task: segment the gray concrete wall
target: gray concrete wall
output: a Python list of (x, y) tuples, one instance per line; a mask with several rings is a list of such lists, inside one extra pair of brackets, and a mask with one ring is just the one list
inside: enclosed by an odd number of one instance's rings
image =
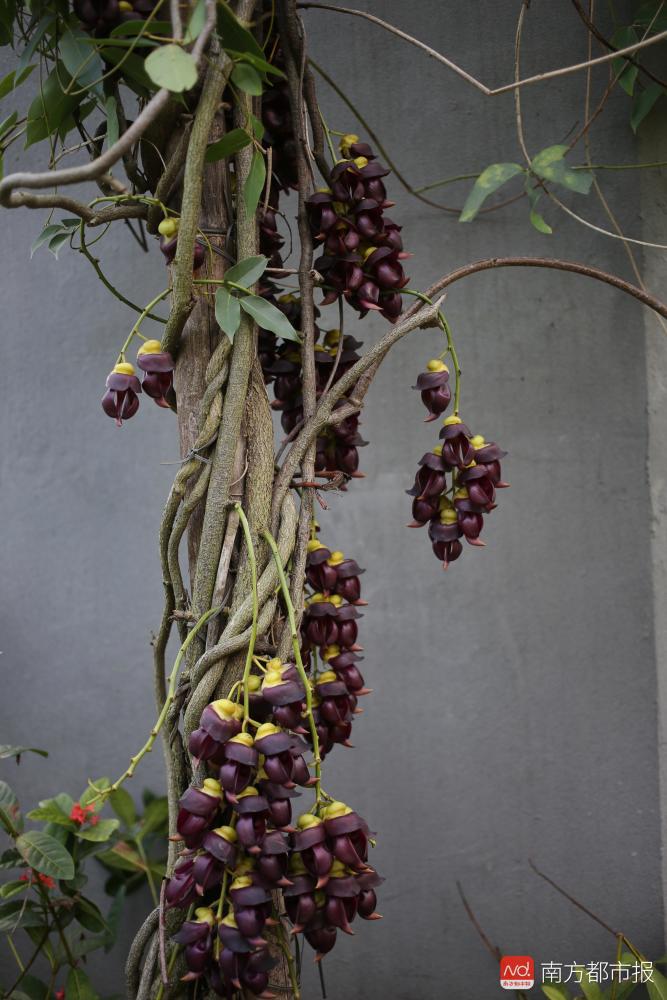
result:
[[(365, 565), (364, 674), (374, 692), (354, 730), (355, 751), (333, 753), (327, 764), (326, 787), (358, 808), (378, 832), (377, 865), (388, 877), (380, 903), (385, 919), (342, 941), (325, 969), (330, 998), (481, 1000), (499, 995), (496, 969), (466, 917), (454, 885), (460, 880), (487, 933), (505, 952), (533, 954), (538, 962), (612, 960), (614, 940), (530, 873), (529, 856), (651, 956), (664, 951), (650, 507), (647, 479), (647, 381), (642, 308), (619, 293), (572, 275), (514, 269), (475, 276), (453, 288), (446, 303), (464, 368), (463, 416), (474, 428), (509, 449), (505, 472), (512, 483), (486, 527), (486, 550), (470, 550), (445, 576), (422, 533), (405, 530), (414, 464), (436, 438), (410, 385), (426, 360), (441, 349), (435, 331), (416, 333), (398, 347), (381, 370), (364, 415), (366, 475), (320, 517), (323, 538)], [(88, 776), (119, 773), (153, 721), (149, 638), (158, 621), (161, 595), (155, 532), (177, 454), (174, 419), (143, 401), (140, 416), (118, 431), (98, 408), (103, 382), (132, 317), (97, 284), (86, 262), (64, 253), (58, 263), (42, 251), (30, 263), (27, 250), (42, 221), (37, 215), (4, 214), (1, 251), (4, 316), (2, 380), (2, 742), (35, 742), (51, 749), (49, 760), (25, 759), (17, 776), (3, 766), (27, 803), (64, 788), (76, 794)], [(370, 25), (322, 12), (307, 14), (313, 54), (352, 96), (414, 185), (518, 158), (511, 96), (486, 100), (434, 63)], [(403, 224), (413, 287), (421, 288), (454, 266), (485, 255), (529, 253), (573, 258), (628, 275), (624, 249), (548, 208), (555, 235), (544, 238), (529, 227), (523, 202), (466, 226), (415, 201), (395, 184), (393, 217)], [(511, 79), (515, 4), (388, 0), (362, 4), (449, 54), (491, 86)], [(585, 58), (584, 39), (569, 2), (532, 4), (525, 32), (524, 74)], [(526, 138), (531, 153), (562, 140), (582, 118), (584, 79), (577, 76), (525, 91)], [(121, 228), (108, 237), (106, 259), (115, 280), (132, 298), (144, 300), (165, 281), (157, 251), (143, 259)], [(637, 157), (626, 99), (614, 98), (593, 135), (593, 155), (599, 163), (633, 162)], [(605, 173), (604, 188), (630, 233), (641, 237), (640, 189), (635, 176)], [(359, 131), (349, 112), (322, 86), (322, 105), (331, 128)], [(160, 785), (159, 755), (143, 764), (135, 788)], [(370, 342), (385, 326), (371, 319), (357, 326), (349, 315), (349, 329)], [(98, 968), (107, 991), (118, 986), (117, 958)], [(604, 219), (592, 201), (578, 198), (578, 208), (598, 223)], [(441, 199), (461, 205), (467, 186), (442, 190)], [(649, 260), (658, 295), (662, 257)], [(309, 971), (306, 997), (319, 995)]]

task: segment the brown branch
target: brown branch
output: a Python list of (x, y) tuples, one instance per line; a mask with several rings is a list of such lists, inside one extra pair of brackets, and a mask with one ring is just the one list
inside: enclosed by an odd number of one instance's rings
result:
[(619, 933), (576, 898), (565, 890), (536, 866), (532, 859), (528, 859), (529, 866), (536, 874), (554, 888), (557, 892), (615, 937), (619, 937)]
[[(580, 18), (590, 33), (608, 50), (617, 55), (618, 50), (599, 30), (592, 20), (585, 12), (579, 0), (571, 0)], [(631, 55), (628, 55), (626, 60), (660, 86), (667, 88), (667, 83), (656, 76), (649, 70)]]
[[(25, 206), (33, 208), (46, 206), (42, 203), (34, 203), (35, 196), (16, 191), (17, 188), (41, 189), (56, 186), (64, 186), (94, 180), (110, 170), (123, 156), (129, 152), (166, 106), (171, 98), (171, 92), (162, 88), (150, 99), (133, 123), (114, 145), (99, 157), (89, 163), (74, 167), (36, 173), (30, 172), (19, 172), (8, 175), (0, 183), (0, 204), (10, 208)], [(215, 26), (216, 16), (215, 0), (206, 0), (207, 15), (205, 25), (194, 44), (191, 53), (198, 65), (202, 60), (206, 46)]]
[(447, 67), (486, 96), (496, 96), (531, 84), (538, 83), (585, 69), (589, 66), (600, 65), (622, 56), (632, 53), (667, 39), (667, 30), (646, 39), (616, 50), (611, 53), (584, 62), (573, 64), (538, 74), (495, 88), (489, 88), (451, 60), (426, 44), (380, 18), (364, 11), (324, 3), (300, 2), (296, 6), (303, 9), (316, 9), (332, 11), (362, 18), (375, 24), (422, 50), (429, 56)]
[(456, 885), (460, 897), (467, 914), (472, 924), (486, 948), (495, 960), (499, 962), (502, 956), (500, 948), (493, 945), (485, 933), (474, 913), (463, 891), (461, 883), (457, 880)]
[[(438, 280), (426, 293), (430, 298), (438, 294), (455, 282), (474, 273), (496, 268), (515, 267), (528, 267), (547, 268), (579, 274), (610, 285), (632, 296), (665, 318), (667, 318), (667, 305), (657, 298), (638, 287), (623, 279), (597, 268), (577, 262), (550, 258), (519, 257), (500, 257), (483, 259), (463, 266)], [(406, 315), (411, 315), (417, 307), (413, 306)]]

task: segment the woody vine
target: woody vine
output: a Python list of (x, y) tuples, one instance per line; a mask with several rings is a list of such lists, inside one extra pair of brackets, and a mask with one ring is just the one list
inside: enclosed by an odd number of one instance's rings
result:
[[(459, 356), (446, 313), (445, 290), (472, 273), (499, 267), (540, 267), (569, 271), (623, 290), (667, 320), (667, 307), (642, 286), (586, 265), (552, 258), (494, 258), (463, 265), (425, 290), (410, 287), (399, 209), (394, 222), (384, 180), (390, 172), (363, 118), (357, 135), (334, 127), (320, 113), (299, 7), (318, 7), (368, 19), (416, 44), (487, 95), (513, 90), (522, 151), (520, 95), (526, 85), (607, 62), (616, 83), (643, 72), (638, 53), (664, 38), (659, 10), (589, 62), (522, 80), (519, 72), (520, 18), (513, 83), (493, 91), (434, 50), (372, 15), (324, 4), (142, 0), (76, 0), (32, 9), (3, 5), (3, 40), (22, 53), (4, 93), (14, 92), (38, 62), (46, 73), (24, 120), (13, 112), (0, 127), (4, 149), (20, 138), (50, 144), (49, 170), (8, 175), (0, 184), (0, 204), (53, 212), (37, 243), (57, 253), (66, 243), (83, 254), (107, 289), (137, 313), (107, 378), (102, 410), (119, 425), (140, 416), (149, 399), (176, 414), (183, 457), (165, 506), (159, 537), (165, 601), (154, 649), (155, 725), (116, 781), (93, 782), (79, 802), (52, 799), (28, 816), (51, 824), (38, 835), (25, 831), (15, 800), (0, 811), (24, 885), (37, 893), (33, 957), (20, 958), (14, 990), (27, 983), (35, 956), (85, 910), (73, 860), (82, 840), (102, 844), (118, 832), (118, 822), (98, 817), (108, 804), (136, 835), (124, 787), (160, 738), (166, 760), (169, 848), (161, 888), (127, 958), (126, 985), (131, 998), (193, 995), (198, 986), (223, 997), (300, 995), (301, 936), (321, 961), (359, 922), (378, 920), (376, 892), (382, 881), (372, 862), (373, 835), (362, 815), (364, 802), (342, 803), (326, 780), (326, 757), (348, 745), (360, 700), (370, 693), (359, 667), (363, 568), (336, 548), (326, 524), (326, 492), (348, 489), (360, 475), (360, 412), (378, 367), (400, 338), (429, 326), (442, 331), (442, 351), (415, 376), (428, 422), (442, 421), (418, 465), (411, 496), (411, 527), (425, 529), (436, 558), (447, 568), (486, 538), (486, 523), (504, 486), (501, 446), (483, 436), (474, 424), (474, 399), (463, 402)], [(521, 164), (493, 164), (477, 177), (462, 212), (471, 221), (496, 189), (520, 176), (534, 227), (551, 231), (536, 206), (542, 194), (561, 205), (553, 186), (584, 195), (595, 181), (591, 170), (570, 167), (565, 146), (554, 146)], [(130, 302), (107, 278), (96, 251), (97, 233), (118, 222), (157, 239), (168, 269), (164, 287), (144, 305)], [(70, 941), (62, 956), (50, 958), (52, 987), (66, 969), (69, 984), (90, 987), (83, 960)], [(632, 113), (638, 125), (664, 92), (652, 74), (647, 87), (639, 85)], [(362, 352), (359, 320), (377, 311), (389, 324), (382, 338)], [(285, 233), (297, 209), (298, 266), (285, 261)], [(100, 193), (86, 204), (66, 194), (69, 184), (96, 183)], [(64, 152), (89, 152), (82, 166), (59, 166)], [(174, 630), (181, 646), (172, 665), (167, 662), (167, 644)], [(58, 155), (58, 143), (76, 131), (82, 142)], [(279, 412), (283, 439), (276, 444), (271, 410)], [(187, 532), (188, 568), (181, 564), (181, 542)], [(26, 902), (11, 933), (34, 910)], [(51, 902), (57, 879), (64, 904)]]

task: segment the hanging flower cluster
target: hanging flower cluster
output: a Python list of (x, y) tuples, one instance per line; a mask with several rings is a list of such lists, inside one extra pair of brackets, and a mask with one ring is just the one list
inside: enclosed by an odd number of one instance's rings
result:
[[(369, 830), (364, 820), (347, 805), (328, 798), (319, 787), (319, 769), (312, 775), (304, 756), (309, 744), (304, 737), (313, 724), (320, 733), (319, 717), (309, 713), (305, 685), (296, 666), (273, 657), (262, 668), (262, 675), (250, 674), (246, 690), (237, 685), (240, 702), (222, 698), (205, 707), (198, 728), (190, 737), (189, 749), (198, 762), (205, 762), (210, 774), (199, 786), (191, 786), (180, 799), (176, 829), (185, 846), (164, 894), (168, 906), (183, 908), (201, 902), (173, 939), (184, 947), (188, 981), (205, 978), (212, 989), (223, 997), (243, 988), (258, 996), (271, 996), (269, 974), (275, 963), (268, 946), (267, 931), (272, 927), (287, 935), (281, 916), (284, 909), (292, 925), (292, 933), (303, 933), (320, 958), (334, 947), (338, 930), (350, 933), (354, 918), (377, 919), (375, 889), (383, 881), (368, 863)], [(298, 795), (297, 788), (317, 787), (314, 809), (299, 816), (293, 826), (291, 799)], [(318, 678), (308, 678), (311, 699), (318, 701)], [(275, 892), (282, 892), (283, 906), (277, 904)], [(354, 580), (354, 573), (340, 579)]]
[[(406, 492), (413, 497), (411, 527), (429, 526), (428, 531), (434, 553), (446, 568), (462, 554), (462, 539), (475, 546), (483, 546), (480, 535), (484, 525), (484, 516), (496, 508), (496, 490), (509, 486), (502, 479), (500, 461), (507, 454), (494, 443), (487, 443), (482, 435), (473, 435), (456, 413), (445, 418), (440, 434), (443, 443), (434, 447), (421, 458), (413, 487)], [(427, 422), (434, 420), (446, 410), (451, 399), (448, 368), (441, 360), (430, 360), (427, 365), (427, 370), (419, 375), (416, 386), (428, 411)]]
[(132, 21), (144, 21), (153, 11), (156, 5), (155, 0), (74, 0), (73, 5), (74, 12), (81, 22), (82, 28), (89, 33), (104, 37), (120, 24)]
[(306, 569), (306, 577), (311, 593), (307, 599), (302, 625), (303, 652), (308, 662), (318, 654), (327, 669), (315, 678), (315, 703), (314, 714), (318, 732), (321, 757), (325, 756), (337, 744), (349, 746), (353, 718), (358, 712), (358, 697), (370, 693), (356, 664), (363, 658), (358, 655), (363, 648), (357, 644), (358, 633), (357, 620), (362, 617), (357, 608), (366, 604), (361, 598), (360, 576), (364, 571), (355, 560), (346, 558), (342, 552), (330, 549), (315, 538), (309, 542)]
[(375, 309), (393, 323), (403, 310), (400, 291), (408, 282), (400, 262), (410, 255), (404, 252), (399, 226), (384, 215), (385, 210), (395, 204), (387, 200), (383, 178), (391, 172), (377, 160), (369, 144), (359, 142), (358, 136), (350, 134), (343, 137), (340, 144), (342, 159), (332, 168), (329, 187), (319, 191), (308, 199), (308, 209), (313, 239), (322, 244), (323, 254), (313, 265), (323, 277), (325, 293), (323, 304), (333, 303), (343, 296), (362, 316)]
[(135, 415), (139, 408), (139, 400), (138, 395), (142, 390), (156, 402), (158, 406), (165, 408), (174, 408), (176, 399), (173, 384), (174, 361), (170, 353), (162, 351), (160, 342), (156, 340), (146, 340), (137, 352), (137, 364), (144, 373), (143, 383), (138, 378), (133, 365), (123, 360), (119, 361), (107, 378), (106, 383), (107, 390), (102, 399), (102, 408), (107, 415), (113, 418), (118, 426)]
[[(274, 400), (271, 407), (281, 413), (281, 426), (287, 435), (300, 425), (303, 415), (301, 384), (302, 370), (301, 351), (290, 341), (276, 347), (276, 339), (270, 334), (264, 339), (260, 333), (260, 353), (265, 381), (273, 384)], [(343, 473), (346, 478), (360, 478), (358, 449), (366, 444), (359, 432), (360, 418), (355, 414), (327, 429), (317, 438), (315, 466), (316, 472)], [(358, 350), (362, 343), (349, 335), (344, 335), (342, 345), (340, 330), (334, 329), (321, 334), (317, 329), (318, 342), (315, 346), (316, 391), (318, 399), (329, 383), (334, 384), (359, 358)], [(273, 301), (288, 317), (296, 329), (300, 329), (300, 302), (298, 297), (287, 294)], [(347, 397), (343, 397), (337, 406), (343, 406)]]

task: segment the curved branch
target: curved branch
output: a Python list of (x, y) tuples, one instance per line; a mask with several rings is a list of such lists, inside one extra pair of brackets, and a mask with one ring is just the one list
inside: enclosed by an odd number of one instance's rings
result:
[[(36, 202), (36, 196), (16, 191), (18, 187), (36, 189), (75, 184), (97, 179), (106, 172), (128, 153), (166, 106), (171, 97), (171, 92), (162, 87), (148, 102), (132, 124), (111, 148), (91, 162), (78, 166), (36, 173), (30, 172), (19, 172), (6, 176), (0, 184), (0, 204), (10, 208), (23, 206), (32, 207), (47, 207), (43, 201)], [(191, 53), (198, 65), (202, 60), (203, 54), (216, 22), (216, 9), (215, 0), (206, 0), (207, 17), (206, 22), (192, 49)], [(55, 207), (66, 207), (59, 202)]]
[[(455, 282), (471, 274), (495, 268), (512, 267), (526, 267), (547, 268), (579, 274), (610, 285), (630, 295), (663, 317), (667, 319), (667, 305), (657, 298), (626, 280), (597, 268), (577, 262), (551, 258), (539, 258), (518, 256), (487, 258), (465, 265), (446, 275), (429, 288), (426, 293), (430, 298), (438, 294)], [(408, 315), (418, 310), (413, 306)]]
[[(593, 35), (600, 44), (610, 51), (616, 53), (617, 49), (599, 30), (593, 21), (586, 13), (580, 1), (581, 0), (571, 0), (580, 18), (592, 36)], [(639, 61), (628, 55), (627, 60), (649, 78), (659, 85), (667, 88), (667, 83), (656, 76)]]
[(582, 70), (588, 67), (605, 63), (667, 39), (667, 30), (646, 39), (616, 50), (606, 55), (538, 74), (495, 88), (489, 88), (462, 68), (430, 46), (380, 18), (367, 12), (326, 3), (300, 2), (296, 7), (304, 9), (320, 9), (359, 17), (377, 25), (422, 50), (429, 56), (447, 67), (486, 96), (496, 96), (527, 85), (541, 82)]
[[(274, 503), (280, 503), (312, 440), (333, 420), (361, 408), (363, 398), (384, 357), (397, 342), (414, 329), (435, 323), (441, 300), (429, 305), (419, 300), (401, 316), (394, 326), (342, 376), (321, 400), (313, 418), (304, 426), (291, 448), (276, 479)], [(614, 275), (597, 268), (576, 262), (550, 258), (514, 257), (496, 257), (483, 259), (463, 266), (447, 274), (428, 289), (425, 295), (430, 298), (443, 293), (450, 285), (474, 273), (502, 267), (530, 267), (547, 268), (579, 274), (610, 285), (632, 296), (667, 319), (667, 305), (642, 289)], [(334, 412), (336, 404), (347, 393), (351, 393), (347, 407)]]

